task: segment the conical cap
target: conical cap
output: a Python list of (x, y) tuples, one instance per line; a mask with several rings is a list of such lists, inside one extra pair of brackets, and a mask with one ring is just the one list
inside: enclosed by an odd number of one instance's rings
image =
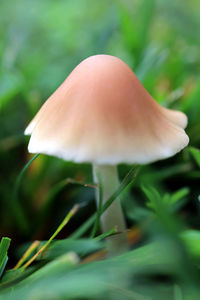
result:
[(82, 162), (90, 162), (101, 164), (136, 163), (142, 164), (166, 158), (172, 156), (184, 148), (188, 143), (189, 139), (184, 130), (187, 124), (187, 117), (182, 113), (161, 107), (147, 92), (131, 69), (119, 58), (107, 55), (96, 55), (88, 58), (81, 62), (72, 72), (62, 84), (44, 104), (24, 133), (32, 135), (28, 147), (30, 153), (43, 153), (59, 157), (69, 161)]

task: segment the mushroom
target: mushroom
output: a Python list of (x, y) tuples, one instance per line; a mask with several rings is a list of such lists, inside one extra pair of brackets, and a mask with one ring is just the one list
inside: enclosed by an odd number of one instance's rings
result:
[[(100, 175), (103, 192), (103, 202), (104, 204), (118, 186), (117, 164), (122, 163), (133, 164), (145, 164), (170, 157), (174, 155), (188, 145), (189, 139), (184, 130), (187, 124), (187, 117), (182, 112), (170, 110), (162, 107), (147, 92), (128, 65), (118, 58), (110, 55), (94, 55), (81, 62), (44, 104), (26, 129), (24, 134), (31, 134), (28, 150), (32, 153), (42, 153), (55, 156), (68, 161), (92, 163), (94, 180), (96, 183)], [(125, 232), (126, 227), (119, 199), (116, 199), (108, 209), (102, 215), (101, 221), (103, 232), (108, 231), (116, 225), (121, 233), (110, 238), (110, 245), (111, 251), (120, 251), (128, 245)]]

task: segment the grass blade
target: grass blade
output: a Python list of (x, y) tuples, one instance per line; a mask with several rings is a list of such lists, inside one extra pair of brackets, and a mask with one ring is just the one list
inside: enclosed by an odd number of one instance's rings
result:
[(31, 245), (26, 251), (22, 257), (19, 261), (14, 268), (14, 270), (15, 270), (19, 269), (30, 256), (38, 247), (40, 242), (36, 240), (37, 241), (34, 241)]
[(0, 246), (0, 278), (2, 275), (8, 260), (7, 252), (10, 245), (11, 239), (6, 237), (4, 237), (1, 239)]
[(198, 166), (199, 168), (200, 166), (200, 150), (194, 147), (189, 147), (189, 150), (192, 155)]
[(103, 194), (102, 183), (101, 179), (100, 174), (97, 174), (99, 186), (98, 191), (99, 195), (98, 199), (99, 197), (99, 206), (97, 210), (96, 219), (91, 235), (91, 238), (95, 237), (96, 233), (98, 230), (100, 224), (100, 220), (103, 208)]
[(27, 233), (29, 227), (29, 223), (20, 204), (18, 197), (19, 190), (22, 179), (26, 171), (32, 163), (39, 155), (38, 153), (31, 158), (21, 171), (18, 176), (15, 183), (12, 196), (12, 201), (11, 205), (15, 220), (16, 220), (17, 226), (19, 226), (20, 230)]
[(79, 207), (78, 205), (75, 205), (66, 216), (65, 218), (54, 233), (50, 238), (45, 244), (27, 263), (23, 266), (23, 269), (25, 269), (40, 255), (43, 251), (47, 249), (47, 248), (51, 242), (59, 233), (70, 220), (77, 211)]
[[(139, 169), (134, 167), (128, 172), (128, 173), (123, 180), (116, 191), (107, 201), (104, 205), (102, 210), (102, 214), (113, 202), (126, 188), (130, 188), (130, 187), (134, 182), (134, 181)], [(71, 236), (73, 238), (78, 238), (82, 236), (92, 225), (95, 221), (97, 214), (98, 213), (94, 213), (87, 221), (83, 223), (81, 227), (76, 230)]]
[(101, 241), (101, 240), (113, 235), (117, 234), (117, 227), (115, 227), (106, 232), (100, 235), (99, 235), (96, 237), (95, 238), (96, 241)]

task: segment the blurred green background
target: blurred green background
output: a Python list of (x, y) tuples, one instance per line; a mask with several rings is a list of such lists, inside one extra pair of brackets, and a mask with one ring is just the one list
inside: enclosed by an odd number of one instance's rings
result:
[[(18, 205), (13, 190), (20, 171), (32, 156), (27, 153), (28, 138), (23, 135), (24, 129), (44, 102), (63, 81), (76, 65), (88, 56), (103, 53), (117, 56), (126, 62), (134, 71), (145, 87), (156, 100), (164, 106), (185, 112), (189, 119), (189, 125), (186, 131), (190, 138), (190, 147), (170, 159), (141, 167), (132, 191), (122, 200), (129, 227), (136, 226), (140, 227), (148, 218), (153, 205), (148, 203), (147, 198), (156, 197), (154, 192), (167, 201), (176, 202), (171, 211), (185, 228), (192, 230), (199, 230), (199, 205), (200, 155), (198, 149), (200, 145), (200, 6), (199, 0), (87, 0), (19, 0), (15, 1), (1, 0), (0, 5), (0, 147), (0, 236), (9, 236), (13, 241), (11, 247), (11, 266), (18, 256), (16, 248), (24, 243), (39, 239), (44, 240), (49, 238), (74, 203), (81, 203), (81, 209), (61, 235), (60, 238), (66, 237), (82, 224), (95, 210), (94, 189), (76, 184), (71, 184), (59, 189), (58, 183), (69, 177), (87, 183), (92, 183), (91, 166), (86, 164), (80, 165), (41, 155), (30, 166), (20, 184), (18, 199), (23, 211), (25, 221), (17, 217)], [(140, 243), (145, 243), (152, 236), (161, 234), (157, 226), (152, 226), (151, 231), (139, 237)], [(120, 165), (119, 170), (122, 179), (131, 166)], [(155, 189), (149, 197), (148, 187)]]

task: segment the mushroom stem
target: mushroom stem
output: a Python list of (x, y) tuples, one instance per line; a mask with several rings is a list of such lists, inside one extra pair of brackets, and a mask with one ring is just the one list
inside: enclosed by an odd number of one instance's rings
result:
[[(112, 236), (107, 239), (108, 252), (111, 254), (115, 254), (123, 252), (128, 250), (128, 240), (126, 234), (126, 227), (122, 209), (119, 198), (114, 200), (114, 201), (106, 211), (102, 214), (101, 218), (101, 222), (102, 232), (106, 232), (116, 226), (119, 234)], [(112, 165), (99, 165), (93, 164), (93, 175), (95, 183), (99, 183), (99, 179), (101, 180), (102, 190), (102, 201), (103, 201), (102, 205), (104, 205), (109, 198), (117, 189), (119, 185), (119, 181), (118, 176), (117, 167)], [(96, 193), (97, 206), (99, 206), (99, 193)]]

